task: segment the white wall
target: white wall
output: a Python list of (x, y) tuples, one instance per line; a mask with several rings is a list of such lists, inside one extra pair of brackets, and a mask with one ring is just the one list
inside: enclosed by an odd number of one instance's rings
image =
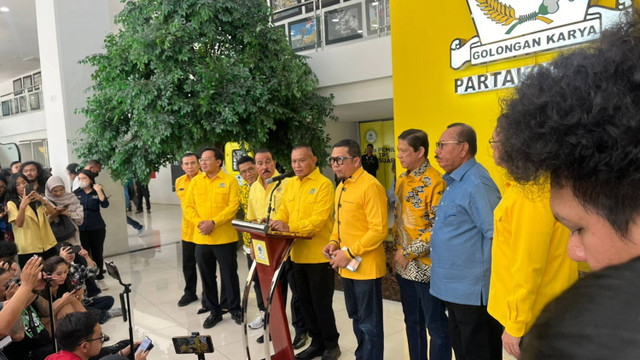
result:
[(156, 174), (156, 179), (151, 179), (149, 183), (150, 199), (152, 203), (163, 204), (171, 204), (178, 205), (180, 204), (175, 192), (172, 191), (171, 172), (169, 167), (164, 167), (159, 170)]
[(391, 47), (391, 36), (364, 40), (356, 42), (345, 42), (339, 45), (333, 45), (322, 51), (306, 53), (301, 53), (309, 57), (308, 62), (319, 80), (319, 88), (364, 81), (392, 76)]
[[(76, 109), (84, 107), (88, 96), (85, 90), (92, 85), (91, 74), (94, 70), (88, 66), (79, 64), (78, 61), (90, 54), (103, 52), (103, 42), (105, 35), (111, 31), (114, 15), (110, 12), (112, 0), (93, 0), (89, 2), (82, 0), (68, 0), (62, 1), (36, 0), (36, 6), (39, 49), (43, 82), (47, 89), (44, 98), (45, 119), (49, 144), (50, 161), (53, 173), (67, 179), (65, 167), (71, 162), (77, 162), (77, 158), (73, 152), (73, 145), (69, 141), (75, 138), (78, 130), (87, 122), (83, 115), (74, 113)], [(96, 180), (104, 186), (105, 191), (110, 197), (110, 207), (101, 211), (107, 225), (107, 238), (105, 244), (105, 255), (121, 253), (129, 250), (126, 222), (123, 187), (112, 180), (106, 169)]]

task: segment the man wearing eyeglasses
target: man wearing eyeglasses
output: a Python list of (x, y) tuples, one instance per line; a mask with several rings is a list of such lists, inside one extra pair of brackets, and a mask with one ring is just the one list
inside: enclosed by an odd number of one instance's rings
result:
[[(251, 186), (249, 197), (247, 216), (247, 221), (257, 221), (261, 222), (266, 221), (268, 216), (269, 204), (271, 200), (271, 217), (274, 217), (280, 206), (282, 198), (283, 192), (291, 178), (284, 178), (278, 187), (278, 182), (273, 182), (267, 185), (267, 180), (275, 176), (280, 175), (276, 168), (276, 163), (269, 149), (264, 148), (256, 151), (255, 156), (256, 166), (259, 177)], [(291, 311), (291, 321), (295, 331), (295, 335), (293, 341), (293, 348), (296, 350), (302, 348), (306, 343), (308, 339), (306, 327), (302, 307), (297, 296), (293, 276), (291, 260), (287, 259), (283, 265), (282, 269), (283, 273), (280, 277), (280, 282), (283, 294), (282, 294), (286, 304), (288, 286), (292, 288)], [(263, 327), (264, 317), (264, 306), (263, 301), (260, 297), (258, 301), (258, 306), (262, 310), (260, 315), (248, 325), (251, 329), (259, 329)], [(264, 336), (260, 336), (256, 341), (259, 343), (264, 343)]]
[(386, 260), (383, 242), (388, 234), (387, 202), (385, 189), (373, 176), (363, 170), (361, 166), (359, 143), (347, 138), (334, 144), (329, 162), (333, 170), (341, 181), (335, 191), (335, 222), (330, 240), (323, 250), (324, 256), (329, 260), (333, 268), (338, 270), (342, 278), (347, 313), (353, 322), (353, 328), (358, 344), (355, 354), (357, 360), (383, 360), (384, 346), (381, 279), (386, 274)]
[(292, 168), (296, 175), (288, 183), (283, 195), (282, 202), (270, 225), (273, 230), (307, 234), (314, 234), (312, 239), (295, 241), (291, 253), (295, 287), (302, 307), (307, 328), (312, 338), (311, 346), (295, 356), (297, 360), (310, 360), (318, 356), (325, 360), (336, 360), (341, 354), (338, 344), (338, 336), (332, 304), (334, 289), (334, 273), (322, 253), (323, 248), (329, 239), (333, 226), (333, 184), (329, 179), (322, 175), (316, 166), (317, 160), (311, 147), (307, 145), (298, 145), (292, 150), (291, 157)]
[(195, 176), (192, 180), (184, 200), (183, 207), (184, 215), (190, 220), (194, 227), (193, 241), (196, 245), (195, 254), (203, 285), (204, 306), (210, 310), (210, 314), (203, 324), (203, 328), (211, 328), (222, 320), (222, 310), (219, 303), (218, 297), (216, 273), (216, 265), (219, 264), (221, 278), (232, 319), (238, 324), (242, 324), (242, 313), (240, 305), (240, 295), (236, 253), (237, 233), (231, 224), (237, 212), (239, 204), (238, 191), (239, 186), (236, 178), (226, 173), (221, 170), (224, 157), (222, 151), (216, 148), (204, 148), (200, 154), (200, 164), (203, 172)]
[(485, 168), (474, 159), (477, 149), (477, 139), (474, 129), (464, 123), (455, 123), (448, 126), (437, 144), (436, 159), (439, 164), (446, 172), (443, 177), (447, 185), (439, 204), (431, 238), (431, 294), (445, 302), (449, 317), (448, 325), (451, 343), (457, 359), (502, 359), (501, 326), (487, 311), (491, 265), (491, 253), (493, 233), (493, 211), (499, 202), (501, 197), (496, 185)]
[[(47, 356), (45, 360), (87, 360), (100, 354), (105, 338), (99, 323), (100, 314), (95, 311), (90, 311), (86, 312), (73, 312), (67, 315), (58, 321), (56, 327), (56, 340), (61, 350), (57, 353)], [(146, 359), (150, 350), (144, 350), (146, 351), (135, 354), (135, 360), (141, 360)], [(117, 353), (121, 356), (126, 357), (131, 353), (131, 346), (128, 346)]]

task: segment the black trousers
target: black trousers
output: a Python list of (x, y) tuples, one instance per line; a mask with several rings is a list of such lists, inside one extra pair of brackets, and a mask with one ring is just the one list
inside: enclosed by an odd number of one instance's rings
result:
[[(261, 311), (265, 311), (265, 306), (262, 293), (260, 286), (257, 269), (254, 275), (253, 279), (254, 285), (254, 290), (256, 295), (257, 305), (259, 310)], [(252, 269), (251, 268), (253, 261), (251, 258), (250, 254), (246, 254), (248, 269)]]
[(502, 346), (501, 337), (503, 330), (502, 325), (488, 313), (486, 306), (479, 306), (465, 305), (445, 302), (448, 312), (449, 317), (448, 324), (451, 343), (453, 349), (457, 360), (502, 360)]
[(294, 281), (297, 293), (304, 315), (306, 327), (312, 338), (312, 343), (325, 349), (331, 349), (338, 346), (338, 341), (339, 335), (336, 326), (334, 313), (332, 307), (332, 303), (335, 286), (334, 271), (328, 263), (310, 264), (303, 264), (293, 263), (293, 269)]
[(80, 239), (82, 247), (89, 252), (90, 257), (92, 258), (97, 265), (99, 271), (96, 279), (100, 280), (104, 278), (103, 274), (104, 272), (103, 268), (104, 262), (103, 255), (105, 236), (106, 238), (106, 228), (103, 229), (80, 231)]
[(219, 245), (208, 245), (196, 244), (195, 254), (203, 285), (203, 306), (211, 310), (211, 315), (221, 315), (222, 311), (218, 299), (218, 295), (216, 273), (217, 272), (216, 265), (219, 264), (221, 276), (221, 280), (225, 285), (225, 293), (229, 308), (229, 312), (241, 311), (240, 300), (239, 280), (237, 270), (236, 242)]
[(196, 259), (195, 255), (196, 245), (195, 243), (182, 240), (182, 266), (183, 274), (185, 279), (185, 283), (184, 294), (196, 296), (197, 278)]
[(143, 185), (137, 181), (136, 185), (137, 191), (137, 202), (136, 204), (138, 212), (142, 210), (143, 197), (146, 202), (146, 209), (150, 211), (150, 206), (151, 208), (149, 197), (150, 199), (150, 193), (148, 187), (148, 185)]

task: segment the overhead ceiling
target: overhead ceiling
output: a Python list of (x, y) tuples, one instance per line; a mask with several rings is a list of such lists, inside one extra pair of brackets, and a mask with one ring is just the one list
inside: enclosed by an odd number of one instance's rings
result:
[(35, 5), (35, 0), (0, 0), (0, 7), (5, 7), (10, 8), (8, 12), (0, 12), (0, 84), (14, 79), (13, 78), (22, 74), (34, 71), (40, 68)]

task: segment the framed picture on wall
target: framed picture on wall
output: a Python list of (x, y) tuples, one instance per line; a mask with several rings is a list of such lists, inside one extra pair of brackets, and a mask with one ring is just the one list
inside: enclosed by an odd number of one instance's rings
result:
[(317, 27), (318, 19), (312, 17), (295, 21), (289, 22), (289, 39), (291, 46), (294, 51), (301, 51), (315, 48), (319, 40), (319, 35)]
[(19, 113), (20, 111), (19, 102), (18, 98), (14, 98), (10, 100), (11, 102), (11, 114), (13, 114), (14, 115)]
[(31, 93), (33, 94), (29, 94), (29, 106), (30, 110), (39, 110), (40, 108), (40, 104), (39, 93)]
[(42, 83), (42, 79), (41, 72), (37, 72), (33, 74), (33, 84), (34, 86), (43, 84)]
[[(340, 3), (340, 0), (315, 0), (316, 11), (317, 10), (318, 12), (321, 8), (324, 9), (330, 6), (335, 5)], [(305, 13), (309, 14), (313, 13), (313, 4), (307, 4), (309, 5), (305, 5)]]
[(367, 32), (368, 35), (371, 35), (388, 30), (390, 22), (390, 16), (389, 1), (375, 0), (366, 0), (366, 10)]
[(2, 116), (10, 116), (11, 114), (11, 107), (10, 100), (4, 100), (6, 101), (2, 101)]
[(42, 79), (41, 72), (37, 72), (33, 74), (33, 82), (34, 90), (39, 90), (42, 83)]
[(326, 44), (332, 44), (359, 38), (363, 38), (362, 14), (361, 3), (351, 5), (325, 12), (325, 38)]
[(272, 18), (272, 22), (276, 23), (275, 22), (298, 15), (302, 13), (302, 8), (298, 7), (291, 9), (286, 9), (299, 3), (299, 0), (270, 0), (270, 4), (273, 12), (282, 11), (276, 14), (273, 14)]
[(13, 82), (13, 87), (14, 95), (19, 95), (23, 93), (22, 77), (18, 79), (15, 79)]
[(25, 95), (18, 97), (19, 101), (19, 104), (20, 112), (26, 112), (28, 111), (27, 106), (27, 100)]
[(31, 75), (27, 75), (29, 76), (25, 76), (22, 78), (23, 82), (23, 88), (29, 92), (33, 91), (33, 80)]

